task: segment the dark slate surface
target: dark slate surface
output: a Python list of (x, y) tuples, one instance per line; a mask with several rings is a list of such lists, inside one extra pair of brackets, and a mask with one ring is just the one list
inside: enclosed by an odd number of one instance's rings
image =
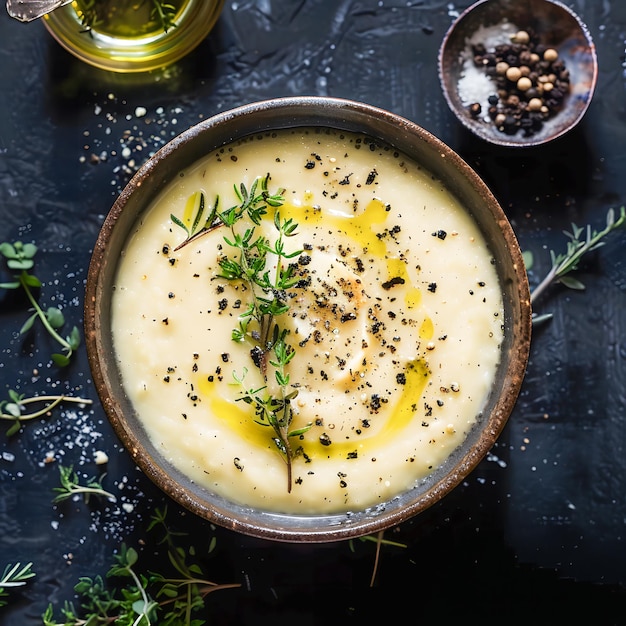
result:
[[(0, 564), (32, 561), (37, 576), (0, 611), (0, 625), (35, 625), (50, 601), (57, 609), (73, 596), (73, 586), (81, 576), (104, 575), (122, 542), (139, 549), (142, 562), (158, 568), (165, 556), (158, 537), (147, 530), (153, 508), (168, 505), (170, 522), (198, 549), (206, 573), (215, 581), (242, 583), (239, 589), (218, 592), (209, 598), (207, 616), (212, 624), (293, 624), (352, 623), (407, 615), (414, 623), (451, 622), (458, 616), (505, 624), (626, 624), (626, 231), (621, 231), (584, 263), (578, 275), (588, 286), (584, 293), (554, 287), (537, 304), (538, 313), (553, 312), (553, 320), (535, 330), (528, 372), (517, 407), (495, 448), (463, 484), (438, 505), (385, 535), (407, 547), (383, 546), (374, 587), (369, 586), (375, 555), (374, 543), (358, 541), (312, 546), (277, 544), (235, 534), (194, 518), (169, 502), (134, 466), (112, 432), (94, 391), (83, 347), (68, 370), (48, 364), (53, 345), (41, 330), (18, 336), (28, 304), (14, 293), (0, 292), (0, 400), (13, 388), (26, 395), (69, 392), (95, 399), (93, 406), (78, 410), (67, 405), (46, 418), (29, 423), (11, 440), (0, 434)], [(437, 51), (450, 21), (470, 2), (367, 0), (228, 0), (218, 25), (197, 51), (166, 72), (145, 78), (115, 76), (86, 66), (63, 51), (39, 23), (21, 24), (0, 13), (0, 241), (35, 241), (40, 248), (36, 272), (44, 282), (41, 301), (63, 307), (68, 326), (82, 323), (83, 290), (90, 253), (104, 216), (136, 168), (162, 144), (197, 121), (242, 103), (283, 95), (326, 95), (351, 98), (389, 109), (419, 123), (458, 151), (484, 178), (508, 214), (523, 249), (534, 252), (533, 285), (550, 269), (549, 249), (563, 250), (570, 222), (602, 228), (607, 210), (626, 203), (626, 4), (621, 0), (567, 2), (588, 25), (598, 49), (600, 72), (596, 96), (580, 127), (553, 144), (521, 151), (494, 148), (467, 134), (446, 107), (437, 78)], [(59, 464), (72, 465), (87, 477), (98, 473), (92, 454), (104, 449), (110, 458), (104, 484), (119, 497), (115, 504), (92, 501), (51, 505)], [(218, 540), (208, 556), (210, 538)], [(53, 453), (57, 464), (43, 462)]]

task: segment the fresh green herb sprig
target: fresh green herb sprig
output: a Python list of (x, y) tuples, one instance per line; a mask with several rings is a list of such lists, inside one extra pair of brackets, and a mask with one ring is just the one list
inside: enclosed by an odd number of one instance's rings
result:
[[(249, 341), (252, 345), (252, 357), (267, 384), (269, 377), (268, 367), (273, 368), (275, 381), (279, 390), (277, 395), (270, 393), (267, 385), (257, 388), (250, 388), (245, 383), (246, 369), (241, 376), (233, 374), (235, 381), (242, 389), (242, 401), (254, 407), (257, 423), (272, 428), (275, 434), (273, 441), (285, 459), (287, 468), (287, 491), (291, 492), (293, 460), (298, 451), (293, 449), (291, 441), (305, 433), (312, 425), (291, 431), (293, 415), (291, 403), (299, 393), (291, 386), (287, 366), (295, 355), (295, 350), (287, 341), (289, 331), (277, 322), (277, 318), (289, 310), (288, 293), (299, 281), (293, 264), (287, 262), (300, 255), (302, 250), (287, 252), (284, 240), (295, 235), (298, 226), (291, 218), (281, 219), (279, 208), (283, 204), (282, 191), (273, 197), (275, 210), (273, 224), (279, 236), (273, 243), (264, 236), (256, 236), (255, 227), (260, 225), (267, 212), (267, 202), (249, 202), (254, 197), (257, 183), (262, 180), (262, 192), (267, 186), (267, 178), (255, 180), (248, 195), (245, 186), (241, 185), (240, 205), (221, 215), (221, 219), (230, 230), (231, 236), (223, 239), (235, 252), (235, 256), (220, 258), (221, 277), (231, 281), (243, 281), (253, 295), (252, 300), (240, 318), (239, 327), (233, 330), (232, 337), (237, 342)], [(255, 225), (238, 232), (236, 226), (245, 215)], [(276, 267), (274, 273), (267, 269), (271, 258)]]
[[(598, 231), (588, 225), (584, 228), (572, 223), (572, 232), (564, 231), (564, 235), (568, 238), (566, 252), (557, 255), (552, 249), (550, 252), (552, 267), (545, 277), (531, 292), (531, 303), (535, 302), (552, 284), (559, 283), (571, 289), (584, 290), (585, 286), (581, 281), (569, 274), (577, 269), (583, 257), (590, 252), (596, 250), (605, 244), (604, 238), (615, 230), (626, 224), (626, 207), (622, 206), (617, 220), (613, 208), (607, 212), (605, 229)], [(532, 253), (526, 251), (524, 255), (525, 264), (527, 269), (531, 269), (534, 261)], [(537, 324), (552, 318), (551, 314), (533, 316), (533, 323)]]
[(73, 354), (80, 345), (80, 333), (77, 327), (73, 327), (69, 335), (62, 337), (58, 332), (65, 323), (64, 315), (58, 307), (50, 307), (43, 309), (38, 303), (33, 294), (33, 290), (41, 287), (42, 283), (36, 276), (29, 272), (34, 266), (34, 258), (37, 252), (37, 246), (32, 243), (24, 243), (17, 241), (13, 243), (4, 242), (0, 244), (0, 253), (5, 258), (9, 269), (21, 272), (14, 275), (15, 281), (0, 283), (0, 288), (7, 289), (23, 289), (32, 307), (33, 313), (20, 328), (20, 335), (31, 329), (35, 321), (39, 319), (48, 333), (62, 348), (62, 352), (52, 354), (52, 359), (55, 364), (62, 367), (68, 365)]
[(88, 32), (97, 27), (102, 22), (98, 9), (98, 0), (77, 0), (77, 8), (81, 23), (85, 32)]
[(173, 574), (162, 572), (150, 572), (142, 573), (139, 569), (139, 555), (136, 550), (123, 544), (106, 575), (106, 579), (113, 578), (119, 581), (129, 581), (122, 589), (110, 588), (102, 577), (81, 577), (74, 589), (80, 598), (79, 609), (67, 601), (60, 610), (63, 622), (56, 622), (54, 607), (49, 605), (42, 617), (44, 626), (94, 626), (112, 624), (147, 626), (154, 624), (161, 626), (200, 626), (208, 622), (198, 616), (204, 610), (206, 597), (214, 591), (240, 587), (240, 584), (218, 584), (206, 579), (199, 564), (188, 562), (188, 558), (197, 554), (193, 545), (179, 545), (182, 534), (170, 530), (166, 522), (167, 509), (157, 509), (147, 530), (158, 528), (165, 530), (165, 535), (161, 543), (167, 546), (167, 562), (173, 569)]
[(26, 585), (27, 581), (36, 576), (32, 569), (32, 562), (23, 566), (19, 563), (6, 565), (0, 580), (0, 607), (7, 605), (8, 603), (7, 599), (9, 595), (8, 589), (10, 589)]
[(61, 486), (52, 489), (58, 494), (52, 501), (56, 504), (71, 498), (76, 495), (82, 495), (87, 504), (91, 496), (103, 497), (112, 502), (116, 502), (116, 497), (111, 493), (105, 490), (99, 480), (95, 478), (88, 479), (86, 484), (81, 485), (78, 475), (74, 470), (72, 466), (67, 466), (59, 465), (59, 473)]
[[(383, 538), (386, 531), (382, 530), (374, 534), (371, 534), (359, 537), (360, 542), (371, 542), (376, 543), (374, 563), (370, 580), (370, 587), (373, 587), (375, 583), (379, 567), (381, 550), (383, 545), (401, 548), (407, 548), (406, 544)], [(350, 549), (353, 553), (355, 551), (354, 540), (349, 540)]]
[[(292, 449), (291, 440), (305, 433), (312, 425), (291, 431), (293, 415), (291, 403), (297, 395), (297, 389), (291, 385), (287, 367), (295, 355), (295, 350), (287, 341), (289, 331), (278, 323), (277, 318), (289, 311), (288, 292), (298, 284), (295, 268), (289, 261), (301, 254), (303, 250), (287, 251), (285, 240), (295, 235), (298, 225), (290, 218), (281, 219), (280, 208), (284, 203), (283, 189), (271, 194), (268, 187), (270, 178), (270, 174), (254, 179), (249, 190), (244, 183), (233, 187), (239, 203), (221, 212), (219, 195), (205, 217), (206, 205), (204, 193), (198, 192), (191, 197), (190, 226), (183, 220), (171, 214), (172, 221), (184, 230), (187, 236), (177, 249), (220, 227), (226, 227), (230, 233), (223, 240), (235, 253), (231, 256), (225, 255), (219, 259), (220, 277), (229, 281), (245, 283), (252, 297), (232, 334), (233, 341), (251, 343), (251, 358), (260, 371), (265, 382), (261, 387), (248, 387), (244, 380), (249, 370), (245, 369), (241, 374), (233, 373), (234, 381), (243, 388), (240, 400), (253, 407), (257, 424), (272, 427), (274, 434), (272, 440), (287, 464), (287, 488), (290, 493), (292, 484), (292, 462), (299, 450)], [(263, 235), (257, 235), (256, 231), (268, 214), (270, 208), (274, 210), (273, 225), (278, 235), (273, 242)], [(268, 390), (269, 368), (273, 370), (278, 391), (275, 395)], [(270, 271), (270, 258), (275, 267), (275, 271)], [(243, 219), (247, 224), (240, 229)]]
[[(25, 397), (25, 394), (19, 394), (17, 391), (8, 389), (8, 399), (0, 401), (0, 419), (14, 422), (5, 433), (9, 437), (18, 432), (21, 427), (22, 422), (34, 419), (46, 415), (56, 407), (62, 403), (74, 403), (84, 405), (93, 403), (90, 399), (72, 396), (62, 395), (52, 395)], [(40, 404), (43, 403), (43, 407), (37, 410), (29, 412), (24, 412), (27, 406), (33, 404)]]
[(242, 182), (239, 187), (234, 186), (234, 191), (240, 201), (239, 205), (233, 206), (222, 214), (220, 211), (220, 199), (217, 195), (213, 206), (207, 209), (205, 196), (204, 192), (199, 191), (191, 195), (188, 201), (188, 210), (191, 216), (190, 225), (173, 214), (170, 215), (171, 221), (184, 230), (187, 236), (174, 250), (178, 250), (200, 237), (227, 224), (222, 215), (227, 216), (232, 221), (236, 221), (247, 213), (259, 224), (261, 219), (267, 212), (267, 207), (277, 208), (283, 205), (284, 200), (281, 189), (273, 195), (268, 190), (269, 174), (265, 177), (255, 179), (249, 191)]
[[(86, 33), (94, 29), (96, 30), (105, 22), (112, 10), (121, 8), (119, 0), (113, 2), (110, 0), (77, 0), (76, 4), (83, 29)], [(136, 11), (141, 8), (143, 3), (148, 2), (151, 6), (149, 12), (149, 20), (153, 22), (166, 33), (176, 26), (175, 20), (177, 12), (177, 8), (172, 4), (163, 0), (142, 0), (139, 2), (133, 0), (132, 4), (128, 2), (129, 8)]]
[(166, 2), (159, 0), (151, 0), (153, 5), (151, 12), (151, 19), (155, 20), (160, 24), (162, 29), (166, 33), (176, 26), (175, 19), (177, 10), (175, 6)]

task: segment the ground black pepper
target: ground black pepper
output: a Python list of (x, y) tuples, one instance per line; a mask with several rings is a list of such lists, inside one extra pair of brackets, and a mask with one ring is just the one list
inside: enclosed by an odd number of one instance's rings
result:
[(332, 442), (330, 438), (326, 433), (322, 433), (319, 437), (319, 440), (322, 445), (327, 446), (331, 446)]

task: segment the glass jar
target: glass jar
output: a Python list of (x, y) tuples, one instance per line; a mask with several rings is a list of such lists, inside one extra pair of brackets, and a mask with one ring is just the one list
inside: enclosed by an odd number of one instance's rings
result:
[[(44, 16), (44, 24), (55, 39), (67, 50), (79, 59), (102, 69), (118, 72), (143, 72), (156, 69), (171, 64), (190, 52), (205, 38), (214, 26), (222, 10), (224, 0), (167, 0), (167, 4), (172, 10), (173, 26), (166, 29), (154, 11), (156, 3), (152, 0), (96, 0), (88, 3), (75, 1)], [(97, 20), (87, 29), (83, 22), (88, 16), (82, 7), (100, 5)]]

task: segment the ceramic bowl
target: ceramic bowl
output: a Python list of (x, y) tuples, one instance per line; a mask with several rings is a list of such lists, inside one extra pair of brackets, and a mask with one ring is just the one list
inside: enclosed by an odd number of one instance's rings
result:
[[(215, 116), (187, 130), (165, 146), (140, 169), (121, 194), (106, 217), (95, 246), (87, 278), (85, 305), (86, 346), (95, 386), (113, 428), (140, 469), (169, 496), (195, 514), (220, 525), (249, 535), (286, 542), (328, 542), (372, 533), (400, 523), (436, 503), (467, 477), (492, 447), (514, 407), (526, 368), (530, 345), (531, 316), (528, 284), (520, 250), (510, 224), (497, 201), (476, 173), (455, 153), (438, 139), (414, 123), (389, 112), (364, 104), (346, 100), (318, 97), (294, 97), (254, 103)], [(111, 299), (119, 258), (126, 241), (147, 207), (180, 172), (213, 150), (238, 139), (273, 129), (311, 126), (357, 132), (385, 142), (410, 156), (442, 181), (467, 209), (481, 230), (493, 255), (504, 298), (505, 338), (492, 392), (476, 424), (465, 441), (442, 466), (410, 490), (379, 506), (346, 514), (300, 515), (283, 515), (240, 505), (201, 488), (165, 460), (146, 435), (125, 393), (116, 361), (111, 329)]]
[[(584, 115), (592, 99), (597, 80), (598, 67), (595, 47), (587, 27), (571, 9), (556, 0), (481, 0), (468, 8), (454, 21), (445, 35), (439, 53), (439, 76), (445, 98), (450, 108), (463, 125), (479, 137), (491, 143), (511, 147), (535, 146), (551, 141), (563, 135), (576, 126)], [(488, 115), (488, 104), (483, 101), (481, 115), (472, 115), (470, 108), (473, 103), (468, 83), (474, 84), (478, 93), (485, 89), (478, 86), (481, 80), (469, 66), (472, 62), (471, 43), (476, 43), (485, 36), (488, 49), (493, 49), (496, 43), (510, 43), (508, 31), (512, 24), (515, 29), (535, 33), (539, 45), (556, 49), (569, 74), (569, 91), (555, 113), (545, 121), (540, 131), (527, 134), (523, 131), (505, 132)], [(494, 34), (502, 24), (502, 35), (499, 40)]]

